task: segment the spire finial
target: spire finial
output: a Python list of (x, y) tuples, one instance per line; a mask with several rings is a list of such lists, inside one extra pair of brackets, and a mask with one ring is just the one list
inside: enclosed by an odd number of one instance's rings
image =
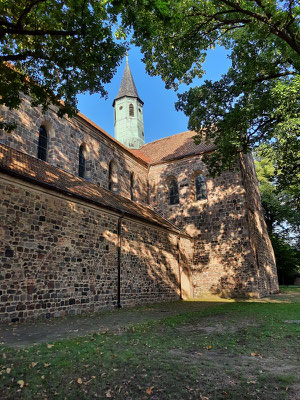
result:
[(126, 64), (128, 64), (128, 52), (126, 52)]

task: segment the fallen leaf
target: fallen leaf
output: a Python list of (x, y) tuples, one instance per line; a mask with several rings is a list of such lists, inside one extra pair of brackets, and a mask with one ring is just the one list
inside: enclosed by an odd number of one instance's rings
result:
[(55, 345), (53, 344), (47, 344), (47, 348), (49, 349), (53, 347)]
[(78, 378), (77, 381), (78, 384), (82, 384), (82, 379), (80, 378)]
[(208, 350), (211, 350), (212, 348), (211, 344), (210, 346), (209, 344), (207, 347)]
[(252, 352), (251, 355), (251, 356), (256, 357), (254, 356), (258, 357), (262, 357), (261, 356), (260, 354), (256, 352)]
[(146, 392), (148, 395), (152, 395), (151, 394), (154, 388), (154, 386), (152, 386), (150, 387), (146, 390)]
[(6, 372), (8, 375), (11, 371), (11, 368), (6, 368)]
[(6, 354), (4, 352), (2, 355), (3, 360), (4, 359), (6, 359)]
[(24, 380), (21, 380), (17, 381), (17, 385), (18, 383), (21, 389), (22, 388), (24, 387)]
[(31, 365), (32, 369), (33, 368), (39, 363), (35, 362), (32, 362)]
[(44, 363), (45, 368), (46, 367), (48, 367), (52, 364), (48, 363)]
[(45, 379), (44, 375), (42, 375), (41, 378), (43, 381)]
[(107, 392), (106, 390), (106, 396), (107, 398), (111, 398), (112, 397), (111, 390), (110, 388)]

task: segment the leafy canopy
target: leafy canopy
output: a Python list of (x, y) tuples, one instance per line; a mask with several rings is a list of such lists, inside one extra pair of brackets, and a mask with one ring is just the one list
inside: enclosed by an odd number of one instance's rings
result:
[[(249, 151), (261, 143), (267, 143), (275, 149), (278, 159), (276, 168), (278, 181), (285, 187), (290, 185), (299, 187), (300, 154), (299, 143), (300, 108), (300, 7), (298, 1), (254, 0), (152, 0), (136, 0), (135, 2), (127, 1), (123, 13), (123, 24), (124, 30), (134, 27), (134, 43), (141, 47), (148, 72), (152, 75), (159, 75), (166, 81), (166, 87), (177, 89), (180, 82), (190, 84), (194, 77), (202, 77), (204, 73), (202, 66), (208, 50), (219, 44), (230, 50), (231, 68), (218, 82), (206, 81), (199, 87), (195, 87), (180, 95), (176, 106), (178, 110), (183, 110), (189, 118), (189, 128), (198, 132), (205, 128), (208, 140), (213, 140), (218, 150), (205, 159), (213, 175), (234, 166), (240, 151)], [(200, 141), (203, 135), (199, 134), (195, 141)]]
[(283, 190), (279, 188), (275, 174), (276, 157), (274, 151), (263, 144), (255, 151), (255, 162), (265, 220), (267, 225), (276, 259), (279, 280), (281, 284), (293, 283), (295, 277), (300, 271), (300, 217), (299, 204), (297, 205), (294, 200), (294, 193), (289, 190)]
[(0, 6), (0, 103), (12, 108), (18, 108), (21, 101), (20, 92), (30, 96), (34, 106), (41, 104), (45, 111), (51, 103), (57, 105), (59, 115), (66, 113), (72, 115), (76, 109), (76, 94), (87, 91), (91, 93), (99, 92), (103, 96), (107, 95), (103, 85), (111, 80), (126, 50), (126, 43), (120, 44), (113, 35), (113, 28), (117, 17), (108, 11), (107, 1), (90, 0), (2, 0)]
[(293, 244), (294, 244), (300, 248), (300, 208), (295, 199), (293, 190), (289, 189), (281, 190), (276, 177), (276, 156), (274, 150), (262, 144), (255, 152), (255, 163), (257, 176), (259, 183), (259, 185), (266, 224), (270, 235), (278, 234), (282, 239)]

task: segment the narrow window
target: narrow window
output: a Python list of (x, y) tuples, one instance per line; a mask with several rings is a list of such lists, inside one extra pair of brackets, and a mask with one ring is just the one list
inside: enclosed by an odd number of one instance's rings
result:
[(37, 158), (41, 160), (46, 161), (47, 157), (48, 136), (45, 126), (42, 125), (39, 130), (38, 150), (37, 154)]
[(109, 164), (108, 179), (108, 189), (111, 190), (112, 190), (112, 174), (113, 164), (112, 160)]
[(81, 145), (79, 149), (79, 158), (78, 173), (79, 177), (85, 178), (85, 165), (86, 161), (84, 153), (84, 145)]
[(129, 107), (129, 116), (132, 116), (133, 118), (134, 114), (134, 108), (133, 104), (130, 104)]
[(203, 175), (197, 175), (195, 178), (195, 200), (207, 199), (207, 194), (206, 183), (205, 179)]
[(133, 200), (134, 200), (134, 175), (132, 172), (130, 175), (130, 199)]
[(117, 191), (117, 178), (116, 167), (114, 162), (113, 160), (109, 163), (108, 176), (108, 189), (112, 191)]
[(169, 203), (170, 205), (179, 204), (179, 196), (177, 180), (174, 177), (169, 183)]

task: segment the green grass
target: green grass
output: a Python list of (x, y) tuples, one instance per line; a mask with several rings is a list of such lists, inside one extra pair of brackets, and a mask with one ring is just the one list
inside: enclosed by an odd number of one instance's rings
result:
[(280, 290), (282, 293), (289, 292), (298, 292), (299, 294), (300, 289), (300, 285), (282, 285), (280, 286)]
[(291, 292), (288, 288), (284, 291), (292, 296), (289, 303), (232, 302), (221, 303), (200, 311), (195, 311), (137, 325), (132, 326), (121, 333), (92, 334), (86, 337), (55, 342), (52, 347), (45, 344), (18, 350), (1, 346), (0, 353), (0, 399), (108, 399), (277, 399), (289, 399), (295, 398), (299, 376), (300, 325), (296, 323), (284, 323), (285, 320), (299, 320), (300, 310), (299, 298), (300, 288)]

